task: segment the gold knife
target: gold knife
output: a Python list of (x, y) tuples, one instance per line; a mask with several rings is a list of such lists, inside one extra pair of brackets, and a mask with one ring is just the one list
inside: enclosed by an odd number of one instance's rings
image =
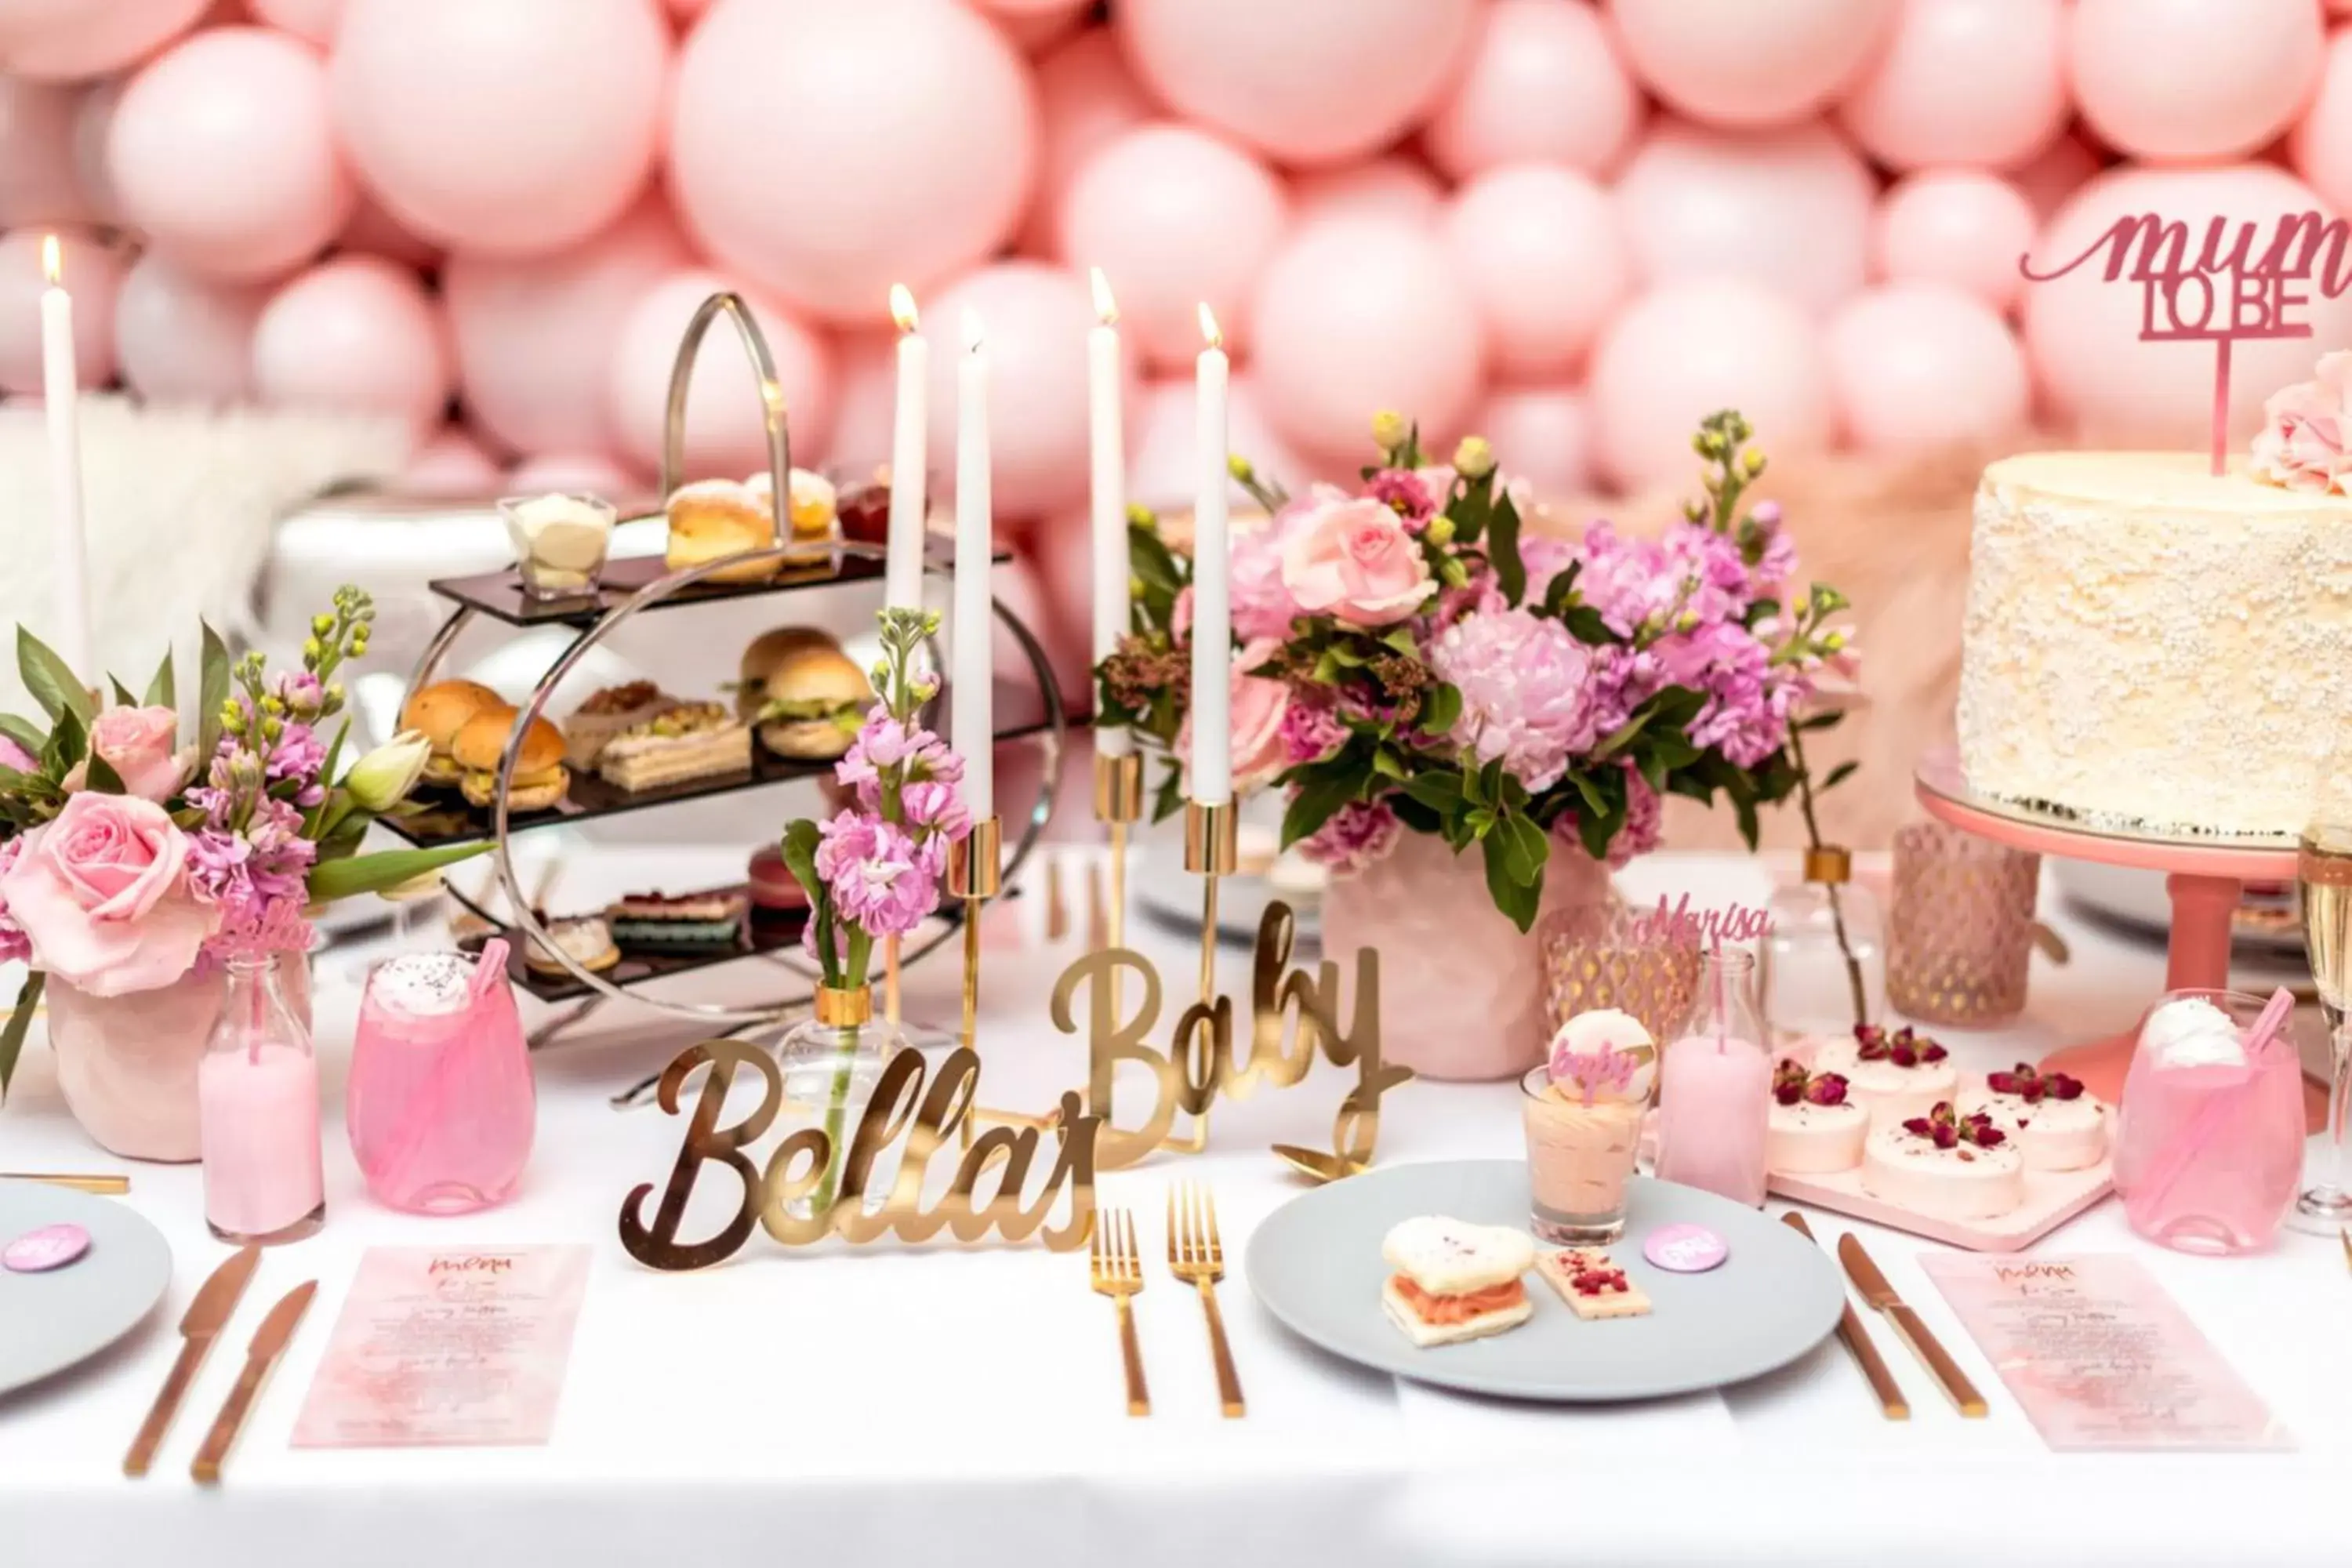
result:
[[(1865, 1376), (1882, 1406), (1883, 1415), (1889, 1420), (1908, 1420), (1910, 1413), (1907, 1401), (1849, 1300), (1843, 1307), (1837, 1335)], [(1781, 1221), (1811, 1242), (1816, 1239), (1801, 1215), (1792, 1210), (1782, 1213)]]
[(99, 1195), (121, 1195), (130, 1192), (130, 1177), (122, 1174), (12, 1172), (0, 1172), (0, 1181), (24, 1181), (55, 1185)]
[(125, 1475), (135, 1479), (146, 1475), (155, 1452), (216, 1337), (233, 1315), (257, 1265), (261, 1248), (248, 1245), (216, 1268), (197, 1292), (179, 1325), (184, 1342), (171, 1372), (138, 1432), (123, 1464)]
[(1964, 1417), (1983, 1418), (1989, 1412), (1982, 1396), (1914, 1310), (1905, 1304), (1851, 1231), (1841, 1237), (1836, 1253), (1843, 1268), (1866, 1302), (1883, 1314), (1951, 1398)]
[(192, 1478), (199, 1483), (217, 1484), (221, 1467), (236, 1439), (263, 1384), (290, 1341), (314, 1295), (318, 1282), (311, 1279), (292, 1289), (274, 1306), (255, 1334), (239, 1378), (211, 1427), (191, 1468)]

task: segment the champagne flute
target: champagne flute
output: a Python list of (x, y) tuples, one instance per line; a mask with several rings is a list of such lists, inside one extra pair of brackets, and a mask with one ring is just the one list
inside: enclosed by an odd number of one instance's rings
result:
[(2352, 736), (2332, 747), (2315, 793), (2311, 818), (2300, 838), (2297, 867), (2299, 901), (2309, 961), (2327, 1026), (2332, 1071), (2326, 1125), (2327, 1152), (2318, 1182), (2299, 1194), (2295, 1207), (2299, 1218), (2332, 1228), (2352, 1221), (2352, 1167), (2347, 1167), (2347, 1097), (2352, 1097), (2352, 1028), (2347, 1026), (2347, 1005), (2352, 1005)]

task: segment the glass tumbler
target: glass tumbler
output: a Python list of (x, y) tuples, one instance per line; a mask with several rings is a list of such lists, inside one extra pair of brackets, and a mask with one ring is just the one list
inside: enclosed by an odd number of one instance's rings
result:
[(389, 1206), (410, 1213), (454, 1215), (492, 1206), (512, 1194), (527, 1163), (534, 1137), (535, 1089), (527, 1045), (506, 973), (507, 943), (495, 937), (477, 957), (456, 952), (408, 954), (383, 961), (372, 969), (362, 1003), (347, 1086), (347, 1121), (353, 1152), (372, 1194)]
[(1893, 898), (1888, 944), (1887, 994), (1894, 1010), (1917, 1022), (1977, 1026), (1997, 1024), (2017, 1016), (2025, 1006), (2030, 958), (2037, 938), (2034, 914), (2040, 858), (1937, 822), (1903, 826), (1895, 836)]
[(1699, 943), (1678, 936), (1671, 921), (1613, 900), (1604, 909), (1561, 910), (1543, 916), (1538, 928), (1549, 1024), (1555, 1029), (1577, 1014), (1613, 1008), (1633, 1016), (1656, 1040), (1664, 1041), (1691, 1014), (1700, 965)]
[(595, 593), (606, 559), (618, 512), (611, 503), (594, 496), (551, 494), (534, 498), (504, 498), (497, 505), (516, 553), (519, 572), (526, 597), (535, 601), (569, 600)]

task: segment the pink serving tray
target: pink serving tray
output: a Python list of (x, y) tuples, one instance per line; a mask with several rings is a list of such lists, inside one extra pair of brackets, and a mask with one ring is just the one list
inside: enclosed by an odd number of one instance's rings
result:
[(1860, 1167), (1837, 1173), (1769, 1174), (1769, 1191), (1775, 1194), (1977, 1252), (2014, 1252), (2025, 1248), (2106, 1197), (2113, 1190), (2112, 1161), (2105, 1160), (2079, 1171), (2057, 1173), (2030, 1171), (2025, 1173), (2026, 1199), (2017, 1209), (1997, 1218), (1977, 1221), (1955, 1221), (1917, 1214), (1863, 1192)]

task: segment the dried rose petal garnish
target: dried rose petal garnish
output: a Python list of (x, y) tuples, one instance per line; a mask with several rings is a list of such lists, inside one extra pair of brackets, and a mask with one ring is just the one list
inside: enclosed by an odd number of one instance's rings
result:
[(1932, 1039), (1919, 1036), (1908, 1025), (1891, 1035), (1874, 1026), (1856, 1026), (1859, 1059), (1865, 1061), (1885, 1061), (1906, 1068), (1944, 1061), (1949, 1053)]
[(1792, 1107), (1803, 1102), (1822, 1106), (1837, 1106), (1846, 1102), (1849, 1081), (1842, 1075), (1831, 1072), (1813, 1074), (1793, 1059), (1782, 1058), (1776, 1068), (1772, 1091), (1774, 1100), (1782, 1106)]
[(2084, 1088), (2079, 1080), (2062, 1073), (2042, 1074), (2027, 1063), (2018, 1063), (2012, 1070), (1987, 1075), (1988, 1087), (1995, 1092), (2017, 1097), (2031, 1104), (2038, 1103), (2044, 1098), (2063, 1101), (2080, 1098)]
[(1902, 1123), (1905, 1131), (1931, 1142), (1939, 1150), (1950, 1150), (1965, 1143), (1986, 1149), (1996, 1148), (2006, 1142), (2006, 1134), (1995, 1125), (1988, 1113), (1979, 1110), (1966, 1117), (1958, 1117), (1950, 1101), (1937, 1101), (1927, 1117), (1909, 1118)]
[(1843, 1105), (1847, 1100), (1848, 1081), (1843, 1075), (1832, 1072), (1814, 1075), (1805, 1088), (1804, 1099), (1811, 1104), (1828, 1107)]

